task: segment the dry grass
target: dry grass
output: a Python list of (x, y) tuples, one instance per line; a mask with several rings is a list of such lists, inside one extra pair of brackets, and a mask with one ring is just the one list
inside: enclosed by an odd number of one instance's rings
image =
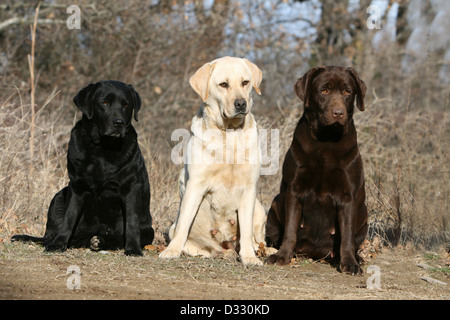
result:
[(431, 247), (439, 243), (448, 243), (450, 237), (449, 220), (449, 182), (450, 174), (449, 161), (450, 133), (448, 112), (415, 110), (411, 111), (392, 101), (376, 101), (368, 106), (365, 116), (357, 116), (357, 121), (361, 151), (365, 161), (367, 200), (371, 225), (370, 236), (378, 235), (394, 244), (410, 242), (417, 246)]
[[(393, 100), (368, 97), (370, 101), (365, 112), (355, 114), (360, 146), (365, 166), (367, 197), (371, 226), (370, 237), (378, 236), (394, 245), (411, 241), (414, 245), (427, 247), (447, 242), (450, 237), (448, 204), (449, 188), (449, 113), (444, 111), (407, 110)], [(13, 233), (44, 234), (48, 206), (54, 194), (68, 182), (66, 167), (66, 150), (71, 128), (80, 115), (72, 104), (69, 97), (52, 92), (38, 102), (42, 106), (37, 114), (35, 124), (34, 158), (30, 159), (29, 151), (30, 141), (30, 106), (24, 102), (29, 98), (16, 88), (11, 88), (1, 102), (0, 119), (0, 145), (2, 152), (0, 156), (0, 242), (7, 240)], [(171, 132), (181, 126), (187, 128), (191, 116), (175, 120), (167, 118), (166, 129), (154, 132), (152, 126), (152, 114), (146, 111), (144, 105), (139, 122), (135, 124), (142, 152), (147, 163), (151, 186), (151, 212), (153, 217), (157, 243), (165, 243), (165, 232), (175, 218), (179, 203), (177, 179), (180, 167), (170, 161), (170, 152), (174, 142), (169, 141)], [(255, 107), (255, 112), (260, 128), (276, 128), (280, 130), (280, 167), (292, 138), (292, 133), (300, 115), (300, 102), (295, 99), (283, 109), (273, 111), (273, 115), (261, 115)], [(278, 191), (281, 176), (279, 171), (274, 176), (261, 176), (259, 196), (266, 210)], [(29, 170), (32, 163), (34, 170)]]

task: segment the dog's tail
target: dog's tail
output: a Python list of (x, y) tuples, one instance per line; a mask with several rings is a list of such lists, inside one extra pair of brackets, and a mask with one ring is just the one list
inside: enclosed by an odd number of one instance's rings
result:
[(45, 237), (37, 237), (26, 235), (15, 235), (11, 237), (11, 242), (19, 241), (26, 242), (32, 242), (40, 244), (45, 244), (43, 243), (47, 240), (46, 239)]

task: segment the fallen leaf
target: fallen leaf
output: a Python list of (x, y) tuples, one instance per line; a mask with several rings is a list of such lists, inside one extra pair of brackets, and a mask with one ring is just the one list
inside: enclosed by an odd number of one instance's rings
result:
[(265, 247), (263, 242), (260, 242), (259, 245), (259, 247), (257, 251), (257, 256), (261, 257), (265, 257), (267, 256), (266, 254)]
[(157, 251), (160, 252), (164, 251), (166, 248), (166, 246), (162, 245), (158, 245), (157, 247)]
[(162, 89), (158, 86), (155, 86), (154, 88), (154, 92), (159, 95), (162, 93)]
[(155, 246), (150, 244), (151, 245), (147, 245), (143, 248), (146, 250), (153, 251), (153, 250), (157, 250), (157, 246), (156, 248)]

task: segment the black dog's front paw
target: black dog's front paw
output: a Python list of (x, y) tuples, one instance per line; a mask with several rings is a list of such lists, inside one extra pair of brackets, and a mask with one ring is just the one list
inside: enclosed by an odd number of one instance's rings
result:
[(143, 253), (141, 249), (137, 248), (132, 248), (134, 249), (125, 249), (125, 255), (130, 256), (143, 256)]
[(45, 246), (45, 252), (63, 252), (67, 250), (67, 246), (65, 243), (57, 241), (53, 241), (53, 242)]
[(125, 246), (125, 255), (130, 256), (143, 256), (143, 252), (142, 252), (139, 240), (137, 238), (133, 238), (131, 237), (127, 239)]

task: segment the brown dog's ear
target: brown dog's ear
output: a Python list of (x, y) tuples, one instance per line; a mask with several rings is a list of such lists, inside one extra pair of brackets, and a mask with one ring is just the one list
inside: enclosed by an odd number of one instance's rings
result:
[(261, 92), (259, 87), (262, 81), (262, 72), (256, 65), (245, 58), (244, 57), (244, 61), (250, 69), (252, 74), (252, 79), (253, 87), (259, 96), (260, 94), (261, 96)]
[(190, 78), (189, 82), (191, 86), (197, 94), (199, 94), (202, 99), (203, 102), (207, 102), (206, 101), (208, 97), (209, 85), (209, 80), (215, 65), (208, 62), (196, 71), (194, 75)]
[(325, 70), (325, 68), (323, 67), (316, 67), (311, 69), (307, 72), (300, 78), (299, 78), (294, 86), (294, 90), (298, 97), (303, 101), (304, 101), (304, 106), (307, 107), (309, 106), (309, 99), (311, 88), (311, 84), (315, 77), (321, 72)]
[(365, 107), (364, 104), (364, 100), (367, 88), (364, 82), (361, 80), (356, 72), (353, 68), (347, 68), (347, 70), (353, 79), (355, 83), (356, 89), (356, 100), (357, 106), (360, 111), (364, 111)]
[(132, 104), (133, 102), (134, 116), (135, 120), (138, 121), (138, 111), (140, 110), (141, 106), (141, 99), (139, 95), (132, 85), (130, 84), (127, 86), (130, 88), (132, 99), (133, 99)]
[(93, 115), (93, 107), (91, 102), (92, 98), (92, 95), (95, 90), (96, 87), (98, 87), (99, 83), (93, 84), (92, 83), (87, 86), (78, 92), (76, 96), (73, 99), (73, 101), (78, 108), (78, 109), (82, 111), (83, 114), (87, 116), (88, 119), (92, 119)]

